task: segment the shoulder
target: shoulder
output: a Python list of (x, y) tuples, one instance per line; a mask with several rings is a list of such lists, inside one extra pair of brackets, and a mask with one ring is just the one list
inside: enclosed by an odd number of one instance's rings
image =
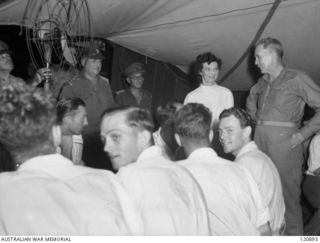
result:
[(123, 95), (126, 91), (126, 89), (122, 89), (117, 91), (116, 92), (117, 97), (119, 95)]
[(104, 181), (108, 181), (113, 184), (118, 182), (118, 181), (116, 177), (112, 172), (106, 170), (91, 168), (83, 166), (74, 166), (74, 168), (78, 170), (82, 175), (81, 177), (93, 180), (94, 181), (99, 181), (103, 182)]
[(101, 80), (109, 85), (110, 84), (109, 79), (103, 76), (99, 75), (100, 80)]
[(195, 89), (186, 94), (186, 98), (185, 99), (193, 98), (194, 96), (198, 95), (198, 94), (200, 91), (200, 87), (199, 87)]
[(129, 96), (131, 96), (131, 94), (129, 90), (127, 89), (122, 89), (118, 91), (116, 91), (115, 96), (116, 99), (125, 99)]
[(147, 97), (152, 98), (152, 94), (149, 90), (143, 89), (144, 95)]
[(73, 76), (68, 80), (63, 83), (64, 88), (65, 87), (70, 87), (79, 86), (81, 83), (85, 78), (78, 74), (79, 75), (75, 75)]
[(313, 82), (312, 78), (305, 72), (297, 69), (290, 68), (286, 68), (285, 73), (285, 78), (289, 80), (294, 80), (299, 82), (301, 80), (310, 82), (309, 81)]
[(217, 85), (217, 90), (220, 92), (222, 92), (228, 95), (232, 95), (231, 96), (233, 95), (231, 90), (228, 88), (223, 86)]

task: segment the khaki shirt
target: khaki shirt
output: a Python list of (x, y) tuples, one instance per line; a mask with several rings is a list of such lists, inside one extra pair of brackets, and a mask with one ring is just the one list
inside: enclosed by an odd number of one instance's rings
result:
[(73, 79), (70, 82), (66, 83), (62, 89), (60, 96), (62, 98), (76, 97), (80, 98), (85, 102), (86, 106), (87, 116), (89, 125), (99, 124), (100, 118), (104, 110), (113, 106), (114, 102), (113, 95), (109, 84), (109, 80), (99, 75), (96, 86), (81, 73)]
[(129, 88), (122, 90), (118, 91), (116, 96), (115, 98), (115, 102), (119, 105), (126, 105), (138, 107), (145, 109), (146, 109), (152, 113), (152, 95), (148, 90), (142, 89), (142, 94), (143, 92), (142, 98), (139, 104), (138, 105), (137, 101), (133, 95), (130, 91), (130, 88)]
[(316, 113), (309, 123), (304, 126), (300, 129), (300, 132), (306, 140), (308, 138), (313, 134), (320, 129), (320, 88), (309, 76), (302, 72), (294, 69), (284, 68), (276, 79), (272, 82), (269, 81), (268, 75), (265, 75), (258, 80), (257, 84), (253, 86), (247, 99), (247, 110), (251, 116), (256, 120), (291, 122), (296, 123), (299, 127), (303, 117), (305, 104), (306, 104), (315, 109)]

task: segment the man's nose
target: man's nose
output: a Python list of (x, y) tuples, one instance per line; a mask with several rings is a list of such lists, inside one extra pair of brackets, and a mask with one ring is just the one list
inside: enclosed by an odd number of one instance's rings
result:
[(225, 133), (221, 132), (219, 132), (219, 140), (222, 141), (225, 139)]
[(88, 121), (87, 118), (85, 118), (83, 123), (83, 127), (84, 126), (88, 125)]
[(104, 148), (103, 148), (105, 152), (110, 152), (112, 149), (112, 144), (108, 138), (106, 138), (104, 142)]

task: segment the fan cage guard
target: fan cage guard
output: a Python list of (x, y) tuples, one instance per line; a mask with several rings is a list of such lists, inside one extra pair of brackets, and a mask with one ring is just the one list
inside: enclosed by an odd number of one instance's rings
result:
[(90, 15), (89, 8), (86, 0), (29, 0), (25, 11), (24, 24), (30, 28), (26, 28), (26, 37), (27, 45), (31, 61), (36, 68), (37, 69), (54, 65), (56, 68), (65, 68), (67, 66), (79, 67), (79, 60), (85, 50), (93, 44), (93, 40), (91, 32)]

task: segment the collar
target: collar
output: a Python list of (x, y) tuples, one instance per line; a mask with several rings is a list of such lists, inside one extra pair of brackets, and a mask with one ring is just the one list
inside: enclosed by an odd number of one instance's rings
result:
[(161, 148), (155, 145), (154, 145), (150, 147), (149, 147), (142, 152), (139, 156), (136, 162), (139, 163), (144, 162), (142, 161), (150, 160), (152, 158), (159, 157), (163, 157), (162, 154)]
[(205, 157), (218, 157), (217, 154), (212, 148), (208, 147), (202, 147), (204, 148), (199, 148), (193, 151), (188, 157), (188, 159), (199, 159), (197, 158), (203, 159)]
[(52, 154), (48, 155), (45, 155), (34, 157), (24, 162), (19, 166), (18, 171), (33, 170), (39, 170), (50, 171), (52, 167), (63, 166), (72, 166), (73, 164), (72, 162), (61, 155), (59, 154)]
[[(284, 82), (291, 79), (295, 77), (297, 72), (296, 70), (285, 67), (283, 67), (283, 68), (279, 75), (278, 76), (272, 83), (273, 84)], [(269, 84), (271, 84), (270, 81), (270, 76), (268, 74), (264, 74), (262, 78)]]
[(258, 150), (258, 148), (255, 142), (253, 141), (250, 142), (243, 146), (237, 155), (235, 159), (235, 160), (237, 159), (243, 155), (249, 152), (253, 151)]
[(216, 82), (215, 84), (209, 86), (207, 85), (203, 85), (201, 82), (200, 87), (203, 89), (213, 89), (217, 87), (218, 86)]

